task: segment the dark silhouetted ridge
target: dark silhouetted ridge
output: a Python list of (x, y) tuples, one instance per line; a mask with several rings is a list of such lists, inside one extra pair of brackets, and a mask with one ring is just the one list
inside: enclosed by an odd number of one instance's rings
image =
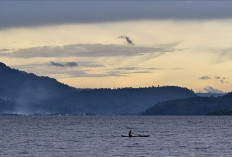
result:
[(4, 63), (0, 62), (0, 69), (6, 68), (6, 65)]
[(224, 96), (218, 97), (196, 97), (184, 99), (167, 101), (156, 104), (152, 107), (148, 109), (143, 113), (141, 114), (146, 115), (231, 115), (232, 107), (232, 93), (229, 93)]
[(8, 114), (91, 114), (89, 115), (97, 114), (101, 115), (110, 114), (137, 114), (145, 110), (155, 104), (164, 101), (178, 99), (188, 98), (196, 96), (193, 91), (186, 88), (173, 86), (156, 87), (138, 88), (129, 88), (107, 89), (93, 89), (77, 90), (77, 89), (61, 83), (52, 78), (46, 77), (40, 77), (33, 74), (11, 68), (0, 62), (0, 113), (3, 114), (7, 113)]

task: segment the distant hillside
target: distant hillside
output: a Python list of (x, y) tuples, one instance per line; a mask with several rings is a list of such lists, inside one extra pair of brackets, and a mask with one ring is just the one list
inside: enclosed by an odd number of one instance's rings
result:
[(190, 98), (179, 100), (172, 100), (164, 102), (159, 103), (148, 109), (142, 114), (147, 115), (230, 115), (232, 112), (232, 93), (229, 93), (224, 96), (220, 97), (198, 97)]
[[(61, 83), (54, 79), (47, 77), (39, 77), (31, 73), (28, 73), (14, 69), (12, 69), (4, 64), (0, 62), (0, 95), (1, 103), (0, 112), (13, 112), (24, 113), (31, 112), (34, 108), (38, 107), (42, 109), (42, 111), (38, 110), (35, 112), (40, 112), (44, 111), (43, 106), (44, 102), (62, 97), (67, 97), (77, 90), (74, 88), (70, 87)], [(8, 108), (7, 105), (1, 106), (4, 104), (8, 104), (10, 101), (12, 108)], [(4, 101), (6, 103), (3, 103), (3, 99)]]
[(212, 97), (213, 96), (214, 97), (218, 97), (223, 96), (227, 93), (194, 93), (198, 96), (203, 97)]
[(155, 103), (168, 100), (178, 99), (190, 97), (195, 97), (196, 95), (191, 91), (186, 88), (177, 87), (171, 86), (165, 87), (160, 87), (138, 88), (131, 88), (113, 89), (115, 90), (107, 89), (100, 89), (88, 90), (76, 92), (79, 98), (88, 108), (92, 112), (99, 114), (105, 114), (103, 113), (112, 114), (136, 114), (150, 107)]
[(154, 104), (163, 101), (193, 97), (197, 96), (192, 91), (186, 88), (177, 87), (173, 86), (161, 87), (137, 88), (106, 89), (94, 89), (78, 90), (61, 83), (54, 79), (47, 77), (39, 77), (33, 74), (13, 69), (0, 62), (0, 113), (3, 114), (44, 114), (136, 114), (145, 110)]
[(26, 94), (27, 97), (30, 97), (31, 92), (30, 91), (36, 92), (38, 98), (39, 97), (45, 97), (43, 96), (62, 94), (69, 93), (75, 91), (75, 88), (70, 87), (61, 83), (54, 79), (47, 77), (39, 77), (34, 74), (25, 72), (10, 68), (4, 64), (0, 62), (0, 86), (1, 96), (5, 96), (14, 98), (20, 95), (17, 94)]

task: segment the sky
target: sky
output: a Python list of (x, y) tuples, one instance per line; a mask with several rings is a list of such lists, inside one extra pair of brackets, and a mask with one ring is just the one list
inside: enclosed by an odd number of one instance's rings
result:
[(172, 0), (166, 1), (152, 0), (148, 1), (136, 0), (111, 0), (99, 1), (95, 0), (89, 1), (70, 0), (70, 1), (59, 0), (39, 1), (9, 0), (11, 1), (0, 1), (0, 62), (3, 62), (9, 66), (28, 72), (34, 73), (40, 76), (47, 76), (52, 77), (63, 83), (79, 88), (103, 88), (136, 87), (159, 86), (172, 85), (185, 87), (192, 89), (196, 92), (227, 92), (231, 91), (232, 81), (232, 1), (216, 1), (184, 0), (180, 1)]

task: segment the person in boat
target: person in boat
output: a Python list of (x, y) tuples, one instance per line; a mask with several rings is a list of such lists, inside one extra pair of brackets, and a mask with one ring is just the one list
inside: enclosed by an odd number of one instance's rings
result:
[(132, 137), (132, 131), (130, 129), (128, 136), (131, 137)]

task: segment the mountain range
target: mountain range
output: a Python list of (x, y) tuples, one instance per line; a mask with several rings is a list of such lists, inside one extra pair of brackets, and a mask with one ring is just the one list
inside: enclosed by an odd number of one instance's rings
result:
[(160, 102), (171, 100), (191, 98), (197, 97), (193, 91), (186, 88), (173, 86), (138, 88), (101, 89), (77, 89), (59, 82), (55, 79), (48, 77), (41, 77), (34, 74), (11, 68), (0, 62), (0, 114), (71, 114), (75, 114), (114, 115), (125, 115), (138, 114), (145, 111), (147, 109)]

